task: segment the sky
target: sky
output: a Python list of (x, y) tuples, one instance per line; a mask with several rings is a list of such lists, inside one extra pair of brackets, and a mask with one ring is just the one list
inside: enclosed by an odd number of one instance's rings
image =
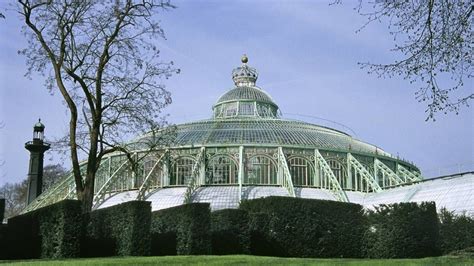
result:
[[(257, 85), (269, 93), (280, 108), (284, 118), (295, 118), (344, 130), (355, 137), (415, 163), (426, 178), (463, 171), (474, 170), (474, 107), (464, 108), (460, 114), (438, 114), (435, 122), (426, 121), (425, 105), (417, 102), (414, 95), (416, 87), (401, 78), (381, 79), (358, 67), (357, 62), (390, 63), (400, 57), (389, 50), (395, 45), (385, 23), (373, 23), (360, 32), (356, 33), (366, 20), (355, 12), (353, 2), (347, 1), (342, 5), (330, 6), (327, 1), (200, 1), (172, 1), (178, 8), (159, 14), (167, 38), (158, 41), (163, 61), (173, 61), (182, 72), (166, 81), (167, 89), (172, 93), (173, 103), (165, 109), (172, 124), (210, 118), (212, 106), (218, 97), (233, 87), (231, 76), (232, 69), (239, 66), (242, 54), (247, 54), (250, 65), (259, 71)], [(68, 116), (59, 93), (49, 94), (44, 85), (44, 77), (37, 75), (28, 78), (24, 76), (27, 68), (24, 56), (17, 54), (18, 50), (26, 47), (26, 41), (21, 31), (22, 24), (18, 16), (2, 0), (0, 8), (7, 18), (0, 20), (0, 120), (4, 126), (0, 129), (0, 185), (9, 182), (19, 182), (27, 176), (29, 155), (23, 144), (32, 139), (32, 127), (40, 117), (46, 126), (45, 133), (47, 140), (62, 136), (67, 130)], [(69, 168), (68, 158), (47, 151), (44, 164), (60, 163)], [(473, 92), (473, 79), (467, 81), (465, 90)]]

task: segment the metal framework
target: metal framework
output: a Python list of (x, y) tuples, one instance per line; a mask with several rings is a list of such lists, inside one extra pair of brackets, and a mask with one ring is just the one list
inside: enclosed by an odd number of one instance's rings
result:
[(143, 182), (138, 191), (137, 200), (143, 200), (145, 199), (150, 186), (150, 181), (153, 173), (158, 166), (163, 164), (162, 163), (163, 159), (167, 156), (169, 150), (166, 150), (161, 156), (154, 164), (147, 175), (146, 176)]
[(285, 155), (284, 155), (282, 147), (278, 147), (278, 169), (277, 173), (278, 177), (278, 181), (283, 187), (287, 189), (289, 196), (294, 197), (295, 197), (295, 193), (293, 185), (292, 178), (290, 172), (288, 168), (287, 161)]
[[(403, 184), (404, 182), (392, 169), (387, 166), (382, 162), (376, 158), (374, 160), (374, 175), (376, 179), (376, 181), (378, 181), (379, 173), (381, 173), (382, 177), (382, 186), (385, 187), (387, 186), (386, 182), (388, 179), (388, 186), (399, 185)], [(380, 185), (380, 182), (376, 182), (379, 183)]]
[(239, 194), (239, 202), (241, 202), (242, 198), (242, 187), (244, 175), (243, 162), (243, 158), (244, 148), (245, 147), (241, 146), (239, 148), (239, 159), (238, 176)]
[(184, 201), (184, 205), (192, 202), (192, 198), (194, 193), (205, 181), (205, 147), (201, 147), (200, 151), (196, 157), (196, 160), (192, 170), (192, 174), (190, 178), (187, 183), (187, 189), (185, 193)]
[[(129, 163), (128, 160), (125, 160), (113, 173), (107, 180), (94, 195), (93, 205), (93, 209), (96, 209), (104, 200), (106, 194), (110, 192), (108, 188), (110, 187), (119, 176), (119, 174), (128, 163)], [(136, 155), (136, 154), (137, 153), (133, 154)]]
[(319, 175), (318, 175), (320, 179), (322, 184), (329, 184), (325, 187), (332, 191), (336, 198), (340, 201), (345, 202), (349, 202), (348, 198), (334, 174), (329, 165), (322, 155), (320, 154), (319, 150), (315, 149), (314, 153), (316, 163), (319, 167), (314, 167), (319, 170)]
[[(286, 189), (291, 197), (296, 197), (295, 187), (321, 188), (330, 190), (335, 196), (336, 200), (349, 202), (345, 190), (358, 191), (366, 193), (381, 191), (390, 187), (413, 183), (422, 180), (417, 167), (409, 162), (395, 157), (375, 146), (356, 139), (341, 131), (327, 127), (294, 120), (281, 119), (278, 106), (267, 93), (255, 85), (258, 77), (257, 71), (246, 64), (249, 59), (245, 59), (242, 66), (233, 70), (233, 79), (236, 86), (222, 95), (213, 107), (213, 116), (209, 119), (182, 124), (163, 130), (159, 138), (171, 141), (151, 152), (161, 154), (157, 161), (139, 162), (138, 168), (144, 171), (125, 171), (128, 164), (126, 156), (118, 152), (106, 155), (96, 174), (93, 207), (98, 208), (106, 199), (107, 195), (124, 191), (137, 191), (137, 200), (146, 200), (153, 189), (181, 186), (186, 188), (184, 195), (184, 203), (191, 203), (200, 186), (238, 186), (238, 201), (243, 200), (243, 186), (280, 186)], [(74, 198), (76, 190), (73, 177), (71, 173), (51, 189), (45, 192), (33, 201), (24, 211), (30, 211), (67, 198)], [(140, 143), (154, 140), (157, 136), (150, 133), (136, 139), (137, 143), (134, 156), (143, 155), (150, 151), (140, 147)], [(159, 167), (160, 183), (154, 174)], [(81, 172), (87, 166), (84, 162), (81, 166)]]
[(354, 169), (356, 177), (359, 176), (367, 183), (367, 192), (370, 191), (369, 188), (370, 187), (372, 191), (376, 192), (380, 192), (382, 190), (378, 183), (377, 183), (375, 179), (365, 167), (350, 153), (348, 153), (347, 156), (348, 163), (349, 173), (352, 173), (350, 169)]
[(422, 178), (420, 174), (416, 172), (411, 172), (401, 165), (399, 164), (397, 164), (397, 174), (402, 177), (403, 177), (405, 182), (417, 182), (422, 180)]

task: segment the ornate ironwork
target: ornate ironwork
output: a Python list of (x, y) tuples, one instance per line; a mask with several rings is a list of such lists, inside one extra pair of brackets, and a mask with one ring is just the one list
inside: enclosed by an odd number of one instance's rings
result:
[(317, 163), (319, 169), (318, 170), (324, 174), (320, 175), (321, 180), (325, 179), (326, 182), (329, 183), (328, 189), (332, 191), (335, 196), (337, 200), (344, 202), (349, 202), (348, 198), (345, 192), (342, 188), (327, 162), (317, 149), (315, 151), (315, 159)]
[(356, 173), (356, 175), (359, 174), (363, 180), (365, 180), (368, 185), (374, 192), (379, 192), (382, 190), (375, 180), (375, 179), (365, 167), (350, 153), (347, 154), (348, 160), (348, 167), (351, 168), (355, 169)]
[(293, 185), (292, 178), (290, 172), (288, 168), (287, 161), (285, 155), (284, 155), (282, 147), (278, 147), (278, 172), (277, 170), (278, 179), (280, 184), (287, 189), (288, 193), (291, 197), (295, 197), (295, 193)]
[(391, 169), (382, 162), (376, 158), (374, 160), (374, 175), (377, 181), (378, 177), (378, 172), (382, 173), (382, 183), (384, 188), (386, 186), (385, 182), (387, 178), (389, 182), (389, 186), (403, 184), (403, 180)]
[(187, 185), (187, 189), (185, 193), (184, 201), (184, 205), (192, 202), (192, 198), (194, 193), (198, 187), (204, 184), (205, 174), (205, 147), (201, 147), (199, 154), (197, 155), (195, 163), (192, 170), (192, 174), (190, 179)]

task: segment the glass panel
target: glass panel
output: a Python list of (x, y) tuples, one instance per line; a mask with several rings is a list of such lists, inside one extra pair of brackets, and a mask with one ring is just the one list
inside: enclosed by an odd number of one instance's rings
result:
[(172, 168), (171, 178), (170, 181), (170, 185), (186, 185), (188, 180), (190, 180), (192, 175), (192, 169), (194, 165), (194, 160), (190, 158), (180, 158), (175, 161), (175, 162)]
[(312, 186), (313, 184), (313, 180), (314, 172), (312, 167), (308, 160), (307, 160), (303, 158), (297, 157), (295, 158), (291, 158), (289, 161), (289, 168), (293, 183), (293, 185), (298, 186)]
[(347, 176), (345, 169), (344, 171), (344, 168), (340, 162), (335, 160), (328, 160), (328, 163), (331, 169), (339, 183), (342, 189), (347, 188), (346, 176)]
[(236, 164), (233, 160), (228, 157), (224, 156), (218, 156), (220, 157), (215, 157), (209, 161), (206, 172), (206, 184), (233, 184), (237, 183), (237, 168)]
[(249, 184), (276, 184), (277, 182), (276, 168), (271, 159), (267, 157), (263, 156), (256, 156), (249, 159), (246, 163), (246, 175), (244, 179), (244, 183)]
[(250, 116), (250, 115), (254, 115), (254, 103), (252, 102), (240, 102), (239, 107), (239, 115)]

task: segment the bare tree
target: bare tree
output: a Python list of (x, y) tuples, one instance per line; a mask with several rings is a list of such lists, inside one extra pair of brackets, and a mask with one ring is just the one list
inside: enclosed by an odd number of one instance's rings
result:
[(9, 218), (18, 215), (23, 209), (26, 205), (28, 184), (27, 179), (26, 179), (21, 182), (17, 183), (7, 183), (0, 187), (0, 197), (5, 199), (5, 218)]
[[(171, 102), (170, 94), (162, 84), (162, 80), (177, 72), (172, 62), (166, 63), (159, 61), (159, 51), (155, 44), (156, 39), (165, 37), (157, 19), (157, 12), (173, 7), (168, 0), (114, 1), (71, 0), (59, 1), (45, 1), (19, 0), (18, 10), (25, 23), (24, 31), (28, 41), (28, 47), (19, 52), (27, 57), (28, 73), (38, 71), (47, 76), (46, 83), (49, 90), (58, 90), (64, 98), (70, 116), (69, 131), (66, 137), (69, 148), (78, 199), (82, 201), (84, 213), (91, 210), (93, 197), (95, 175), (102, 159), (106, 154), (117, 151), (128, 152), (128, 146), (123, 144), (131, 136), (148, 131), (155, 132), (165, 124), (162, 114), (162, 109)], [(86, 156), (87, 165), (83, 174), (80, 169), (79, 158), (82, 153)]]
[(42, 182), (43, 180), (42, 191), (44, 192), (50, 188), (58, 181), (67, 174), (67, 171), (62, 165), (58, 164), (50, 164), (52, 165), (48, 165), (43, 168), (43, 175)]
[[(380, 77), (387, 77), (400, 76), (419, 88), (414, 94), (419, 102), (427, 102), (427, 120), (434, 120), (437, 112), (453, 112), (457, 114), (462, 106), (469, 106), (469, 102), (474, 99), (474, 94), (472, 89), (474, 34), (472, 27), (472, 14), (474, 6), (470, 0), (428, 0), (424, 1), (406, 0), (377, 0), (366, 3), (359, 0), (356, 9), (360, 15), (367, 17), (367, 21), (359, 30), (363, 29), (372, 22), (388, 21), (390, 33), (394, 36), (395, 46), (392, 51), (401, 55), (402, 59), (386, 64), (365, 62), (359, 63), (362, 68), (367, 68), (369, 73), (373, 73)], [(332, 3), (341, 3), (343, 0), (336, 0)]]

